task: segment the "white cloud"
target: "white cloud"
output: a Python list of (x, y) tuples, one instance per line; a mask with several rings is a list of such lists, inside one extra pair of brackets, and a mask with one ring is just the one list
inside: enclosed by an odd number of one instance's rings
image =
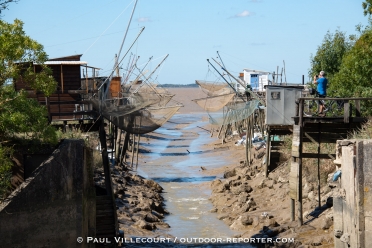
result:
[(139, 17), (137, 21), (140, 22), (151, 22), (150, 18), (144, 17), (140, 17), (140, 19)]
[(246, 10), (244, 10), (244, 11), (235, 15), (235, 17), (245, 17), (253, 15), (254, 14)]

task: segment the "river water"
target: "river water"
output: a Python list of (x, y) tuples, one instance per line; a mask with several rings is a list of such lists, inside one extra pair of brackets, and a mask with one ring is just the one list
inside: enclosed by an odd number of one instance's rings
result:
[[(169, 234), (177, 238), (182, 243), (188, 243), (191, 239), (200, 238), (204, 238), (203, 243), (208, 238), (215, 242), (228, 241), (239, 233), (230, 229), (223, 221), (217, 219), (217, 214), (209, 212), (213, 207), (212, 203), (208, 200), (211, 194), (211, 190), (205, 184), (223, 175), (209, 176), (204, 175), (201, 165), (208, 170), (215, 168), (222, 167), (226, 162), (225, 156), (229, 151), (214, 152), (213, 148), (203, 148), (203, 145), (213, 142), (218, 142), (217, 138), (211, 138), (210, 133), (202, 128), (208, 123), (202, 119), (204, 114), (179, 114), (174, 116), (164, 125), (153, 133), (146, 135), (155, 141), (147, 142), (145, 137), (141, 139), (140, 145), (149, 152), (145, 153), (139, 164), (138, 174), (147, 178), (157, 181), (164, 189), (163, 197), (165, 198), (166, 209), (171, 213), (163, 220), (170, 225)], [(208, 245), (197, 242), (191, 247), (213, 247), (222, 245), (222, 244)], [(241, 247), (241, 245), (235, 244), (223, 244), (224, 247)], [(147, 247), (156, 247), (154, 244)], [(250, 247), (245, 244), (244, 247)]]

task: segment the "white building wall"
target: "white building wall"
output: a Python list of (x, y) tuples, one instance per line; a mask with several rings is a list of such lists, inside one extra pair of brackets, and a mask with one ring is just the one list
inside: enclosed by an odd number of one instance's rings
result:
[(264, 86), (267, 85), (268, 85), (268, 76), (270, 73), (268, 72), (256, 70), (249, 69), (245, 69), (243, 70), (244, 74), (244, 80), (246, 84), (250, 85), (251, 83), (251, 75), (253, 74), (257, 74), (258, 76), (258, 87), (256, 88), (254, 88), (254, 90), (259, 91), (265, 91)]

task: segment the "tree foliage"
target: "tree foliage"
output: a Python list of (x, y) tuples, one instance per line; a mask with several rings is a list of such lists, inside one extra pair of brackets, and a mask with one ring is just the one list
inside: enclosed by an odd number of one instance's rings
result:
[(11, 153), (12, 152), (10, 148), (5, 147), (0, 144), (0, 199), (4, 198), (8, 192), (7, 192), (10, 186), (10, 180), (12, 175), (11, 173), (12, 163), (10, 159), (9, 160)]
[[(52, 76), (51, 71), (44, 63), (47, 59), (47, 54), (43, 51), (43, 46), (26, 35), (23, 29), (23, 23), (19, 20), (15, 20), (13, 24), (7, 23), (0, 19), (0, 198), (7, 191), (10, 184), (11, 169), (12, 163), (10, 156), (12, 149), (9, 145), (11, 140), (16, 137), (36, 141), (39, 143), (57, 143), (57, 137), (55, 129), (48, 123), (46, 107), (42, 106), (35, 100), (28, 98), (25, 91), (16, 92), (14, 86), (8, 83), (13, 79), (17, 79), (22, 80), (28, 83), (32, 89), (36, 90), (48, 95), (55, 91), (57, 83)], [(41, 66), (41, 72), (36, 73), (34, 70), (34, 64)]]
[(372, 14), (372, 0), (364, 0), (366, 1), (362, 3), (363, 11), (364, 9), (364, 14), (365, 16), (370, 15)]
[(326, 72), (329, 81), (331, 82), (333, 77), (340, 69), (342, 59), (346, 53), (350, 50), (353, 45), (355, 41), (355, 36), (348, 36), (343, 32), (337, 30), (333, 35), (329, 30), (326, 34), (321, 45), (318, 48), (315, 56), (311, 56), (311, 67), (309, 71), (309, 77), (313, 79), (313, 76), (318, 74), (322, 70)]
[[(39, 105), (37, 101), (31, 99), (27, 99), (26, 94), (24, 91), (16, 92), (13, 86), (5, 84), (11, 79), (22, 79), (29, 83), (32, 88), (42, 92), (46, 95), (52, 94), (56, 87), (56, 82), (52, 76), (51, 71), (44, 63), (47, 59), (47, 54), (43, 51), (43, 46), (33, 40), (24, 33), (23, 28), (23, 24), (20, 20), (15, 20), (13, 25), (0, 20), (0, 138), (9, 135), (20, 132), (27, 133), (32, 133), (31, 137), (40, 139), (44, 141), (48, 141), (49, 137), (44, 137), (43, 133), (51, 131), (46, 118), (46, 111), (44, 107)], [(39, 64), (42, 68), (41, 73), (34, 73), (33, 63)]]
[(335, 76), (331, 86), (332, 89), (337, 91), (340, 96), (350, 97), (352, 96), (359, 97), (357, 96), (363, 97), (372, 96), (372, 50), (372, 30), (370, 29), (364, 31), (348, 54), (344, 56), (339, 72)]
[(10, 3), (15, 3), (19, 1), (17, 0), (0, 0), (0, 14), (1, 14), (3, 10), (7, 9), (7, 8)]
[[(43, 46), (26, 35), (23, 29), (23, 22), (19, 20), (15, 20), (13, 25), (0, 20), (0, 86), (4, 85), (7, 81), (7, 80), (16, 78), (28, 82), (33, 89), (43, 92), (47, 96), (51, 94), (56, 88), (56, 83), (53, 77), (52, 77), (50, 68), (43, 64), (47, 59), (47, 55), (43, 49)], [(34, 64), (37, 64), (41, 66), (41, 72), (35, 72), (34, 68)]]

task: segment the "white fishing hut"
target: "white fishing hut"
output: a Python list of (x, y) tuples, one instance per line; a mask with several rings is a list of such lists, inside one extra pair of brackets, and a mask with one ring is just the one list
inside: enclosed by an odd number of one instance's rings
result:
[[(262, 92), (266, 90), (264, 86), (269, 84), (269, 76), (270, 72), (263, 71), (259, 70), (249, 69), (243, 69), (243, 73), (240, 73), (240, 79), (244, 80), (245, 85), (250, 85), (253, 91), (255, 91)], [(246, 90), (239, 84), (237, 84), (237, 91), (239, 92), (243, 92)]]

